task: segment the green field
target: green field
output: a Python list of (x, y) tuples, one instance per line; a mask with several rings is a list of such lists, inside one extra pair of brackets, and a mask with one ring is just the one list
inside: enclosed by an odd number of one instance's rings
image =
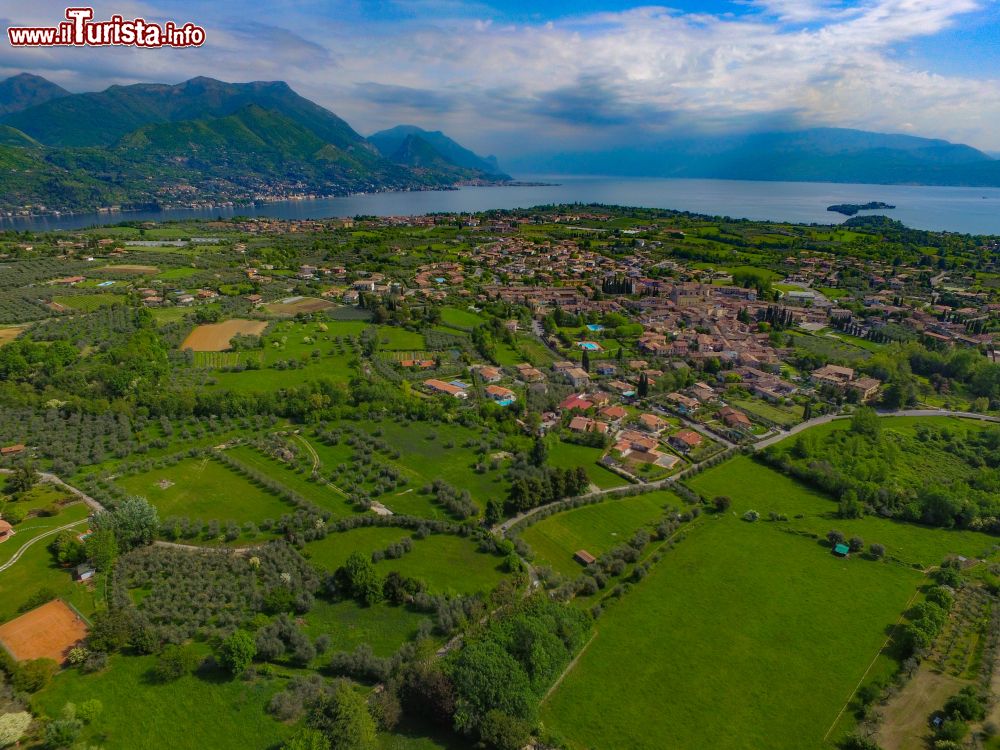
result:
[(276, 680), (234, 680), (215, 671), (183, 677), (175, 682), (160, 684), (148, 677), (155, 660), (153, 656), (112, 656), (109, 668), (99, 674), (85, 675), (74, 669), (63, 671), (50, 686), (34, 697), (34, 707), (45, 715), (58, 717), (65, 703), (97, 699), (104, 705), (104, 711), (92, 725), (86, 728), (81, 739), (110, 750), (152, 750), (162, 748), (228, 748), (277, 747), (290, 729), (273, 719), (264, 710), (272, 694), (283, 687), (283, 682)]
[(557, 514), (544, 519), (524, 530), (520, 536), (534, 550), (534, 565), (548, 565), (563, 575), (574, 576), (583, 570), (581, 565), (572, 559), (577, 550), (584, 549), (596, 557), (613, 547), (628, 541), (634, 531), (658, 520), (667, 505), (682, 506), (681, 501), (671, 493), (664, 491), (657, 492), (584, 506)]
[(318, 599), (311, 610), (303, 618), (305, 622), (304, 629), (312, 638), (326, 633), (331, 639), (331, 651), (351, 651), (359, 645), (368, 644), (377, 656), (390, 656), (402, 645), (416, 636), (420, 623), (429, 616), (398, 606), (382, 603), (371, 606), (363, 606), (352, 600), (333, 603)]
[(55, 296), (52, 301), (63, 306), (86, 312), (92, 311), (102, 307), (107, 307), (118, 304), (124, 303), (127, 298), (124, 294), (102, 293), (98, 294)]
[[(115, 479), (116, 483), (130, 493), (143, 496), (156, 506), (161, 517), (184, 516), (194, 519), (244, 522), (249, 521), (259, 522), (267, 518), (276, 519), (293, 509), (279, 497), (265, 491), (246, 478), (238, 474), (211, 457), (184, 459), (175, 465), (141, 474)], [(160, 482), (173, 484), (161, 488)]]
[[(482, 508), (489, 498), (506, 496), (507, 484), (501, 470), (479, 473), (474, 470), (480, 459), (473, 448), (464, 446), (468, 440), (482, 440), (481, 432), (455, 424), (441, 424), (426, 422), (403, 423), (385, 420), (376, 423), (363, 422), (358, 425), (371, 432), (381, 431), (381, 439), (399, 451), (401, 458), (393, 460), (379, 455), (379, 462), (394, 463), (404, 468), (413, 476), (417, 486), (440, 479), (460, 489), (467, 489)], [(393, 508), (393, 499), (391, 495), (385, 502)]]
[(227, 453), (237, 459), (241, 464), (268, 475), (293, 491), (320, 507), (331, 511), (335, 517), (344, 517), (358, 512), (345, 496), (323, 483), (310, 481), (307, 474), (298, 473), (286, 464), (259, 451), (253, 447), (244, 445), (228, 449)]
[(728, 404), (745, 412), (750, 416), (756, 415), (782, 426), (789, 426), (801, 422), (803, 417), (803, 406), (796, 404), (789, 406), (780, 406), (761, 400), (726, 399)]
[(824, 747), (823, 737), (885, 641), (887, 630), (895, 621), (924, 577), (918, 571), (859, 558), (840, 560), (814, 541), (789, 535), (764, 522), (753, 524), (728, 516), (706, 522), (664, 558), (628, 596), (608, 609), (597, 624), (597, 636), (559, 688), (543, 706), (542, 721), (578, 748), (760, 750), (807, 750)]
[(604, 453), (602, 449), (562, 442), (556, 438), (548, 438), (549, 452), (547, 462), (554, 467), (563, 468), (574, 468), (578, 466), (583, 466), (591, 482), (599, 488), (604, 489), (627, 485), (628, 481), (597, 463)]
[(443, 307), (441, 310), (441, 319), (444, 324), (462, 329), (471, 329), (485, 322), (484, 318), (478, 314), (470, 310), (451, 307)]
[[(504, 575), (500, 569), (502, 561), (498, 556), (478, 552), (476, 541), (456, 536), (434, 534), (422, 540), (415, 539), (412, 551), (397, 559), (385, 559), (376, 564), (376, 568), (382, 576), (392, 571), (423, 580), (432, 592), (468, 594), (492, 589)], [(306, 551), (312, 563), (330, 572), (342, 565), (353, 552), (358, 551), (368, 554), (414, 534), (411, 530), (389, 527), (363, 527), (344, 532), (329, 534), (326, 538), (306, 544)]]

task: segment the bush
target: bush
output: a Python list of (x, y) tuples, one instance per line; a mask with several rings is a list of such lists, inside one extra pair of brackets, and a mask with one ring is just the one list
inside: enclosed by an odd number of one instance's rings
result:
[(34, 693), (47, 686), (58, 667), (57, 663), (50, 659), (35, 659), (21, 664), (14, 673), (12, 682), (15, 689), (22, 692)]

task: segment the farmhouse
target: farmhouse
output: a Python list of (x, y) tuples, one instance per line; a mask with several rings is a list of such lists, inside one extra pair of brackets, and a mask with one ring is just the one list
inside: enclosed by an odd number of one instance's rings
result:
[(466, 399), (468, 396), (466, 389), (462, 387), (436, 379), (428, 379), (423, 383), (427, 388), (434, 392), (450, 395), (456, 398), (462, 399)]

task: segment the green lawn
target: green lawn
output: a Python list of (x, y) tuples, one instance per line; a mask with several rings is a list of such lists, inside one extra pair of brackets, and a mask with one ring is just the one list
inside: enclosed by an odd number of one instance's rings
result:
[(823, 737), (883, 644), (887, 630), (895, 621), (924, 577), (919, 572), (903, 567), (856, 558), (838, 559), (813, 540), (786, 534), (767, 523), (750, 524), (729, 515), (704, 523), (665, 557), (627, 597), (608, 608), (597, 624), (597, 636), (562, 684), (543, 706), (542, 719), (548, 727), (571, 741), (571, 747), (598, 750), (627, 747), (636, 749), (805, 750), (824, 747)]
[(392, 326), (379, 326), (378, 331), (380, 348), (392, 351), (423, 351), (427, 346), (423, 334)]
[(627, 484), (626, 480), (596, 462), (605, 454), (603, 449), (562, 442), (556, 438), (548, 438), (549, 452), (547, 462), (552, 466), (560, 468), (574, 468), (578, 466), (583, 466), (591, 482), (602, 489), (623, 486)]
[[(144, 496), (157, 507), (161, 517), (184, 516), (194, 519), (244, 522), (249, 521), (259, 522), (267, 518), (276, 519), (284, 514), (292, 512), (293, 508), (279, 497), (265, 491), (246, 478), (238, 474), (211, 457), (184, 459), (175, 465), (141, 474), (115, 479), (116, 483), (132, 494)], [(160, 481), (174, 483), (161, 489)]]
[(272, 694), (284, 686), (281, 680), (236, 681), (214, 671), (202, 676), (187, 676), (169, 684), (158, 684), (148, 677), (156, 658), (152, 656), (117, 656), (112, 656), (109, 668), (99, 674), (85, 675), (74, 669), (66, 670), (56, 677), (51, 685), (34, 697), (34, 709), (50, 716), (58, 716), (66, 702), (80, 703), (90, 699), (99, 699), (105, 708), (101, 716), (85, 730), (81, 740), (99, 745), (107, 750), (157, 750), (161, 748), (263, 748), (278, 746), (291, 729), (271, 718), (264, 710)]
[(611, 500), (566, 511), (546, 518), (524, 530), (520, 535), (535, 553), (534, 564), (548, 565), (563, 575), (574, 576), (582, 570), (581, 565), (573, 560), (573, 555), (577, 550), (584, 549), (596, 556), (619, 544), (625, 543), (637, 529), (659, 520), (666, 505), (682, 506), (681, 501), (670, 492), (660, 491), (618, 500)]

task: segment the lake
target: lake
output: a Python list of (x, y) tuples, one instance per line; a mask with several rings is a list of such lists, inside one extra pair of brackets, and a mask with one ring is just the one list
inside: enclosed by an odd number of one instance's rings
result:
[(345, 217), (360, 215), (410, 215), (441, 212), (467, 213), (495, 209), (523, 208), (552, 203), (597, 203), (670, 209), (747, 219), (828, 224), (842, 223), (847, 217), (825, 210), (831, 204), (879, 201), (895, 205), (897, 209), (863, 213), (883, 213), (913, 228), (980, 234), (1000, 234), (1000, 188), (941, 187), (793, 182), (557, 176), (541, 175), (521, 179), (559, 183), (548, 186), (465, 187), (457, 190), (367, 194), (317, 200), (285, 201), (238, 208), (186, 209), (0, 220), (0, 228), (41, 230), (68, 229), (133, 220), (161, 221), (246, 215), (290, 219)]

